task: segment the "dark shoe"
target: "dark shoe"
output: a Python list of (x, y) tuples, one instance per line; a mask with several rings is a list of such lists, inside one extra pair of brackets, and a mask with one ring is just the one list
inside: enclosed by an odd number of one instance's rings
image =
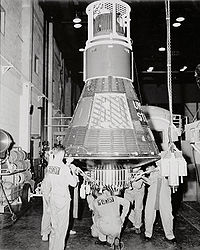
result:
[(126, 227), (124, 231), (129, 233), (135, 231), (135, 227), (128, 227), (127, 229)]
[(144, 238), (146, 242), (147, 242), (151, 241), (151, 237), (149, 237), (145, 236)]
[(171, 240), (166, 238), (167, 242), (172, 244), (176, 244), (177, 242), (176, 238), (171, 239)]
[(95, 241), (95, 244), (100, 245), (106, 245), (108, 243), (105, 241), (100, 241), (99, 239)]
[(112, 243), (106, 242), (106, 244), (108, 247), (112, 247), (114, 245), (110, 244)]

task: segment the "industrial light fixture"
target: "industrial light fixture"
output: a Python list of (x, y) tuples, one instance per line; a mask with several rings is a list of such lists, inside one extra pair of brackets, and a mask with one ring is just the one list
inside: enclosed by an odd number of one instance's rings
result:
[(174, 24), (173, 22), (173, 27), (177, 27), (181, 26), (181, 23), (177, 22), (175, 22)]
[(187, 68), (187, 66), (182, 66), (184, 67), (180, 69), (181, 72), (185, 71)]
[(73, 18), (73, 23), (75, 23), (76, 24), (81, 22), (81, 20), (78, 16), (76, 12), (76, 15), (74, 19)]
[(152, 72), (154, 68), (155, 67), (149, 67), (147, 70), (147, 72)]
[(79, 51), (80, 52), (84, 52), (84, 48), (80, 48)]
[(176, 18), (177, 23), (178, 22), (181, 22), (185, 20), (185, 18), (183, 17), (180, 17)]
[(161, 47), (157, 50), (161, 51), (165, 51), (167, 49), (165, 47)]
[(83, 25), (79, 23), (75, 23), (74, 26), (74, 28), (81, 28), (82, 26)]

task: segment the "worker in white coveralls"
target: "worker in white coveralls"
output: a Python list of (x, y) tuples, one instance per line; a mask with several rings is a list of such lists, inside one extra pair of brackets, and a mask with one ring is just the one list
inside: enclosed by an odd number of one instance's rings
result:
[(171, 243), (176, 243), (176, 239), (173, 232), (173, 217), (172, 213), (171, 194), (171, 189), (168, 183), (168, 179), (165, 177), (161, 176), (160, 171), (160, 161), (159, 161), (155, 164), (159, 165), (157, 167), (153, 165), (148, 167), (148, 170), (152, 169), (152, 170), (156, 169), (158, 171), (153, 171), (150, 173), (149, 180), (149, 184), (146, 203), (145, 210), (145, 238), (147, 241), (151, 239), (152, 235), (154, 222), (156, 218), (156, 211), (159, 210), (160, 215), (166, 239)]
[[(133, 226), (131, 229), (131, 231), (136, 232), (134, 233), (139, 234), (141, 233), (142, 219), (143, 203), (145, 188), (145, 182), (142, 175), (143, 171), (141, 168), (135, 168), (132, 170), (133, 176), (131, 183), (131, 187), (126, 189), (124, 193), (124, 198), (128, 200), (131, 203), (131, 208), (129, 216), (128, 214), (128, 219), (129, 219)], [(133, 204), (134, 206), (134, 208), (132, 208)]]
[(59, 148), (55, 155), (53, 160), (48, 164), (47, 171), (45, 178), (46, 186), (45, 184), (46, 189), (44, 193), (46, 197), (44, 198), (46, 199), (50, 209), (51, 225), (52, 226), (50, 235), (49, 250), (63, 250), (65, 246), (65, 241), (66, 233), (68, 228), (69, 220), (69, 215), (70, 203), (71, 199), (69, 191), (69, 185), (75, 187), (77, 184), (77, 180), (76, 169), (72, 163), (74, 169), (70, 169), (70, 164), (74, 159), (70, 157), (66, 159), (66, 164), (63, 163), (63, 160), (65, 152), (63, 148)]
[[(43, 195), (43, 212), (41, 224), (41, 232), (42, 240), (44, 241), (48, 241), (49, 235), (51, 231), (51, 223), (50, 212), (50, 208), (48, 203), (49, 199), (48, 194), (49, 196), (48, 183), (45, 178), (44, 178), (41, 184), (41, 191)], [(56, 146), (55, 148), (54, 148), (48, 152), (45, 157), (49, 165), (50, 164), (51, 166), (51, 162), (54, 158), (55, 154), (57, 150)], [(45, 171), (45, 175), (46, 175), (47, 169), (46, 167)]]
[[(41, 184), (41, 191), (43, 195), (43, 211), (41, 225), (41, 232), (42, 240), (44, 241), (48, 241), (51, 230), (51, 225), (50, 208), (48, 202), (49, 198), (48, 197), (48, 184), (45, 178), (44, 178)], [(48, 151), (48, 152), (45, 157), (48, 162), (48, 165), (51, 165), (51, 162), (54, 158), (57, 151), (57, 147), (54, 147), (52, 150)], [(71, 165), (69, 161), (74, 158), (68, 158), (68, 161), (70, 165), (70, 169), (71, 168), (75, 169), (77, 167), (72, 164)], [(70, 230), (69, 234), (72, 235), (76, 233), (77, 232), (71, 229)], [(47, 167), (45, 170), (45, 175), (47, 171)], [(77, 176), (77, 179), (79, 182), (78, 178)], [(77, 208), (73, 210), (77, 210)], [(78, 188), (77, 186), (76, 188)], [(46, 193), (47, 191), (47, 195)], [(46, 198), (47, 196), (47, 200)], [(76, 202), (77, 204), (77, 201)], [(74, 214), (74, 211), (73, 212)]]
[[(93, 238), (94, 237), (98, 237), (98, 240), (94, 243), (102, 245), (115, 246), (120, 244), (120, 235), (121, 231), (124, 221), (129, 209), (130, 203), (129, 201), (123, 198), (112, 195), (108, 190), (104, 190), (103, 193), (96, 192), (96, 198), (91, 195), (88, 195), (87, 199), (89, 207), (93, 212), (93, 224), (91, 228)], [(120, 215), (120, 206), (124, 207)]]

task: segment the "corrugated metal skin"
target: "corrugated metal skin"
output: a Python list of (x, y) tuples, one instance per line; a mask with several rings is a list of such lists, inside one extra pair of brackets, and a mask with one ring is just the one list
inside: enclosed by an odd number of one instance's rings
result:
[(133, 86), (132, 88), (131, 88), (126, 87), (126, 82), (129, 87), (129, 81), (118, 78), (108, 77), (109, 78), (105, 78), (93, 79), (91, 80), (86, 83), (83, 95), (83, 97), (90, 96), (94, 96), (95, 93), (110, 92), (126, 93), (126, 88), (132, 94), (130, 94), (133, 98), (133, 96), (137, 99), (136, 95), (134, 95), (134, 91), (132, 91)]
[(86, 132), (86, 128), (84, 127), (79, 127), (77, 128), (70, 128), (67, 132), (65, 139), (65, 143), (67, 143), (67, 145), (70, 145), (83, 146), (85, 138)]
[(134, 134), (133, 130), (115, 130), (117, 131), (89, 129), (88, 130), (77, 128), (73, 128), (75, 129), (70, 130), (66, 137), (68, 136), (68, 141), (65, 140), (65, 145), (68, 144), (67, 153), (77, 156), (77, 154), (85, 158), (92, 158), (92, 155), (96, 157), (104, 154), (105, 157), (131, 157), (132, 154), (137, 153), (133, 158), (140, 158), (143, 156), (148, 156), (153, 157), (149, 154), (155, 150), (155, 145), (153, 141), (148, 141), (146, 136), (146, 141), (142, 141), (143, 134), (141, 133)]
[[(141, 109), (140, 104), (136, 95), (131, 81), (111, 77), (108, 78), (94, 79), (86, 83), (75, 113), (65, 138), (64, 142), (66, 153), (78, 158), (87, 158), (110, 159), (114, 158), (121, 159), (138, 159), (147, 158), (151, 159), (157, 157), (158, 150), (148, 126), (146, 119), (142, 119), (144, 114)], [(82, 118), (82, 114), (91, 114), (86, 118)]]

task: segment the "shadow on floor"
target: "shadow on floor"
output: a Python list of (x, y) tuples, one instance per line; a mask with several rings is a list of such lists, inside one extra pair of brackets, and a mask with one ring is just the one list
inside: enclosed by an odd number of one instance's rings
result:
[[(154, 250), (161, 249), (165, 250), (172, 249), (180, 249), (187, 250), (191, 249), (195, 250), (200, 249), (200, 204), (195, 202), (186, 202), (181, 204), (179, 212), (177, 214), (175, 222), (175, 233), (178, 243), (174, 246), (164, 240), (164, 233), (160, 222), (159, 215), (154, 226), (154, 233), (151, 241), (147, 243), (144, 239), (143, 232), (141, 235), (137, 235), (132, 232), (128, 232), (125, 230), (122, 235), (123, 249), (126, 250)], [(40, 198), (34, 198), (31, 203), (31, 206), (21, 214), (16, 222), (11, 227), (0, 229), (0, 250), (48, 250), (48, 242), (42, 242), (40, 234), (40, 227), (42, 212), (42, 202)], [(90, 229), (91, 223), (92, 225), (91, 215), (83, 200), (82, 206), (84, 210), (82, 214), (82, 218), (75, 220), (73, 230), (76, 230), (76, 234), (69, 237), (67, 244), (66, 249), (77, 250), (100, 250), (113, 249), (106, 246), (99, 246), (94, 244), (96, 239), (91, 236)]]

